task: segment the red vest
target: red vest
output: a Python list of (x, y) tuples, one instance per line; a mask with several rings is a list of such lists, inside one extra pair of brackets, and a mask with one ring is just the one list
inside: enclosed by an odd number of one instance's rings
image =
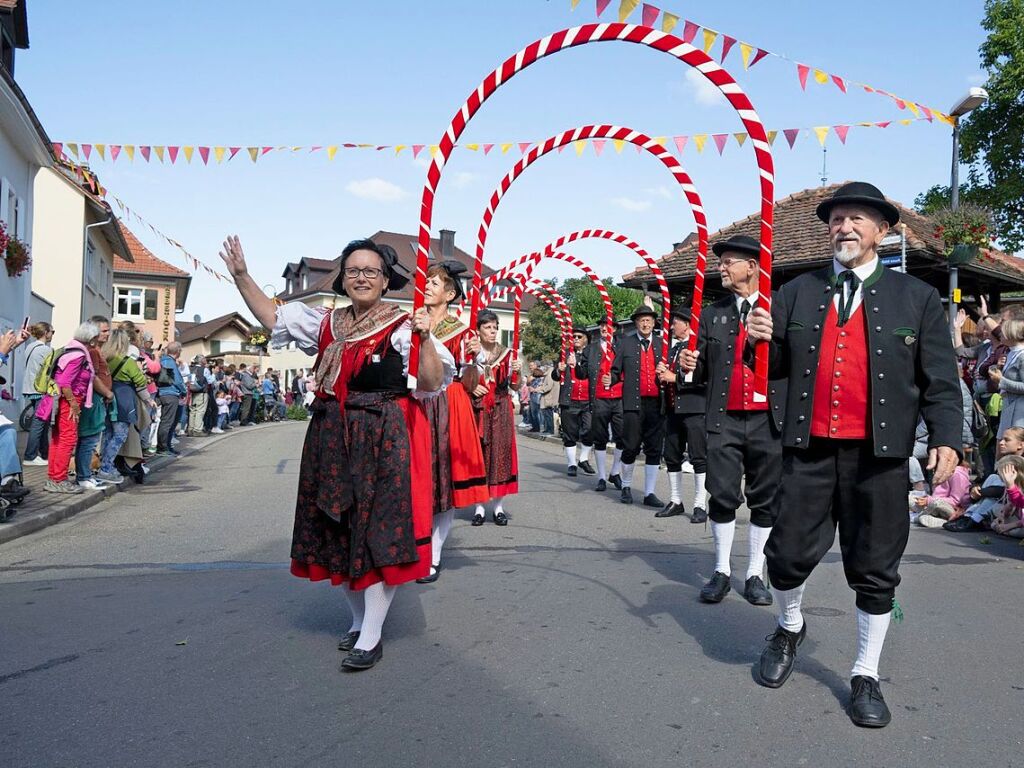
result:
[(815, 384), (811, 423), (811, 436), (841, 439), (866, 439), (869, 435), (869, 371), (865, 315), (862, 303), (842, 328), (837, 326), (837, 311), (833, 302), (827, 317), (820, 345), (820, 354)]
[(641, 397), (657, 397), (659, 393), (658, 383), (655, 374), (656, 367), (653, 346), (653, 335), (650, 341), (650, 348), (645, 351), (641, 341), (640, 354), (640, 370), (639, 393)]
[(747, 342), (747, 335), (746, 328), (741, 322), (735, 339), (734, 360), (726, 409), (730, 411), (766, 411), (769, 407), (767, 401), (761, 402), (754, 402), (754, 373), (753, 369), (744, 364), (744, 352)]
[(605, 374), (610, 374), (611, 370), (611, 360), (614, 356), (614, 349), (606, 362), (604, 350), (599, 344), (598, 348), (601, 352), (600, 366), (595, 389), (595, 397), (602, 399), (621, 399), (623, 386), (622, 381), (614, 384), (609, 388), (604, 387), (601, 380)]
[(571, 382), (571, 389), (570, 400), (578, 402), (587, 402), (589, 399), (589, 383), (587, 379), (576, 377), (573, 367), (567, 366), (566, 371)]

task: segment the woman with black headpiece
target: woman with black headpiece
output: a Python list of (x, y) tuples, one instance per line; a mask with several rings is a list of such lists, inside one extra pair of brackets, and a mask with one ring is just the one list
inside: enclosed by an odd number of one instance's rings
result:
[[(474, 389), (474, 407), (477, 411), (486, 469), (489, 495), (495, 502), (493, 514), (495, 524), (506, 526), (509, 519), (503, 509), (503, 497), (518, 493), (518, 466), (512, 398), (511, 392), (517, 390), (521, 363), (513, 358), (512, 351), (498, 343), (498, 317), (493, 311), (485, 310), (478, 313), (477, 324), (480, 350), (475, 361), (482, 370), (479, 383)], [(484, 505), (477, 504), (472, 522), (475, 527), (485, 522)]]
[(298, 577), (340, 585), (353, 614), (352, 626), (337, 647), (349, 653), (342, 662), (342, 670), (369, 669), (382, 658), (381, 630), (397, 586), (429, 574), (431, 558), (431, 501), (433, 496), (429, 424), (421, 401), (435, 395), (452, 380), (455, 364), (447, 350), (437, 341), (422, 344), (417, 389), (410, 393), (406, 379), (413, 332), (426, 341), (431, 338), (429, 318), (424, 308), (411, 315), (397, 305), (380, 301), (385, 291), (400, 289), (409, 281), (393, 249), (367, 239), (350, 242), (343, 250), (334, 291), (349, 298), (352, 305), (331, 310), (292, 302), (276, 308), (248, 273), (239, 238), (230, 237), (221, 254), (244, 300), (259, 322), (273, 329), (271, 342), (276, 348), (292, 342), (308, 354), (317, 356), (315, 371), (316, 396), (302, 454), (291, 554), (291, 572)]
[(485, 503), (488, 498), (487, 481), (480, 439), (469, 393), (479, 379), (473, 359), (480, 346), (475, 340), (466, 339), (469, 329), (447, 311), (450, 305), (465, 296), (459, 277), (468, 268), (459, 261), (447, 260), (433, 265), (428, 269), (425, 290), (425, 304), (435, 338), (445, 346), (455, 359), (457, 376), (463, 382), (447, 388), (440, 396), (423, 403), (432, 428), (434, 494), (432, 548), (433, 559), (430, 574), (416, 581), (431, 584), (439, 577), (441, 552), (452, 525), (456, 508)]

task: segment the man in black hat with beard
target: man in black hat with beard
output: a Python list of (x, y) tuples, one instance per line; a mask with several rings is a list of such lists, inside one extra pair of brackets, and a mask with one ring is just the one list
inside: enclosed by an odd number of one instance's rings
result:
[(747, 236), (738, 235), (713, 244), (723, 287), (731, 293), (703, 310), (699, 326), (697, 352), (683, 351), (683, 370), (694, 370), (694, 382), (707, 385), (706, 423), (708, 448), (707, 487), (710, 496), (708, 509), (715, 546), (716, 561), (713, 575), (700, 592), (701, 601), (719, 604), (731, 589), (731, 552), (736, 526), (736, 511), (745, 500), (751, 514), (748, 530), (748, 564), (744, 584), (744, 597), (753, 605), (771, 605), (772, 598), (762, 579), (764, 551), (776, 514), (775, 499), (781, 473), (781, 454), (778, 443), (781, 431), (784, 382), (770, 381), (767, 400), (754, 392), (754, 339), (748, 334), (748, 318), (758, 299), (760, 243)]
[(778, 517), (767, 547), (768, 571), (780, 613), (777, 627), (759, 661), (758, 680), (772, 689), (786, 682), (807, 629), (800, 609), (805, 581), (832, 545), (838, 528), (846, 580), (857, 596), (857, 657), (852, 669), (849, 717), (858, 726), (883, 727), (892, 719), (879, 688), (878, 664), (900, 580), (898, 565), (910, 534), (906, 498), (908, 457), (912, 454), (919, 412), (929, 430), (929, 468), (937, 485), (949, 478), (958, 463), (961, 446), (962, 405), (954, 355), (938, 292), (921, 280), (883, 267), (876, 251), (891, 227), (899, 221), (899, 212), (874, 185), (856, 181), (842, 186), (816, 209), (818, 217), (828, 225), (834, 263), (798, 277), (781, 288), (770, 313), (753, 311), (749, 323), (751, 338), (772, 341), (771, 365), (789, 381), (782, 440), (784, 455)]
[(645, 456), (645, 475), (643, 505), (660, 509), (664, 505), (654, 492), (664, 444), (664, 428), (663, 395), (656, 370), (662, 358), (665, 343), (660, 335), (653, 332), (658, 315), (651, 306), (640, 305), (631, 316), (637, 331), (625, 335), (618, 346), (612, 368), (606, 379), (606, 386), (622, 382), (623, 438), (621, 503), (632, 504), (632, 485), (635, 461), (642, 448)]
[(693, 381), (680, 367), (681, 353), (687, 348), (691, 335), (691, 312), (683, 307), (672, 311), (672, 344), (667, 365), (659, 363), (658, 374), (666, 395), (666, 404), (664, 454), (670, 486), (670, 502), (654, 517), (668, 517), (685, 514), (685, 507), (682, 501), (682, 466), (684, 452), (688, 454), (694, 475), (695, 489), (691, 523), (704, 523), (707, 519), (705, 482), (707, 462), (706, 413), (706, 387)]
[[(565, 362), (560, 362), (552, 374), (553, 379), (560, 382), (559, 409), (561, 429), (566, 456), (568, 477), (577, 476), (577, 467), (590, 476), (596, 473), (589, 461), (593, 443), (591, 436), (591, 407), (587, 369), (583, 355), (589, 343), (589, 334), (583, 326), (575, 325), (573, 329), (573, 348)], [(576, 458), (576, 445), (582, 443), (578, 465)]]

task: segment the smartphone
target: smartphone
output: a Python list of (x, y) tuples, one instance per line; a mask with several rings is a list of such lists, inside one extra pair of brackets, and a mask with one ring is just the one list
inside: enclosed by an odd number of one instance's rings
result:
[(27, 330), (29, 326), (30, 321), (30, 317), (26, 316), (23, 323), (22, 328), (22, 330)]

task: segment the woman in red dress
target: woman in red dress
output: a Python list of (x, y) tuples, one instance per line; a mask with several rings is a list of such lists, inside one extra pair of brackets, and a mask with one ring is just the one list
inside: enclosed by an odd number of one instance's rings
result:
[[(521, 362), (513, 359), (512, 351), (498, 343), (498, 318), (494, 312), (486, 310), (479, 312), (477, 323), (480, 349), (476, 361), (481, 370), (480, 383), (474, 388), (474, 407), (477, 412), (487, 474), (488, 493), (494, 501), (494, 522), (501, 526), (507, 525), (508, 517), (503, 508), (503, 497), (518, 493), (518, 465), (512, 396), (518, 385)], [(485, 522), (484, 505), (477, 504), (472, 522), (475, 527)]]
[[(430, 432), (422, 401), (442, 390), (454, 375), (454, 361), (441, 344), (431, 343), (429, 319), (424, 309), (411, 316), (397, 305), (380, 301), (387, 289), (399, 289), (408, 282), (392, 248), (365, 240), (352, 241), (343, 251), (334, 290), (352, 301), (350, 306), (328, 310), (292, 302), (277, 308), (249, 275), (237, 236), (225, 241), (223, 258), (246, 304), (262, 324), (273, 329), (271, 342), (278, 347), (291, 342), (317, 358), (315, 370), (316, 395), (302, 453), (291, 554), (291, 572), (298, 577), (340, 585), (353, 614), (352, 626), (337, 647), (347, 652), (341, 670), (350, 671), (372, 668), (382, 657), (381, 631), (397, 586), (427, 575), (430, 567), (432, 481)], [(419, 333), (423, 340), (417, 389), (410, 393), (406, 380), (412, 333)]]
[[(456, 382), (437, 397), (424, 402), (426, 413), (432, 429), (434, 497), (431, 571), (429, 575), (416, 581), (430, 584), (439, 578), (442, 548), (451, 528), (456, 508), (485, 503), (488, 499), (487, 480), (480, 439), (470, 397), (465, 386), (475, 386), (473, 355), (467, 351), (467, 336), (469, 329), (448, 312), (450, 304), (463, 298), (464, 292), (458, 276), (468, 269), (459, 261), (446, 260), (428, 268), (425, 292), (425, 306), (429, 315), (433, 335), (451, 352), (456, 364)], [(464, 380), (459, 374), (464, 371), (468, 374)]]

